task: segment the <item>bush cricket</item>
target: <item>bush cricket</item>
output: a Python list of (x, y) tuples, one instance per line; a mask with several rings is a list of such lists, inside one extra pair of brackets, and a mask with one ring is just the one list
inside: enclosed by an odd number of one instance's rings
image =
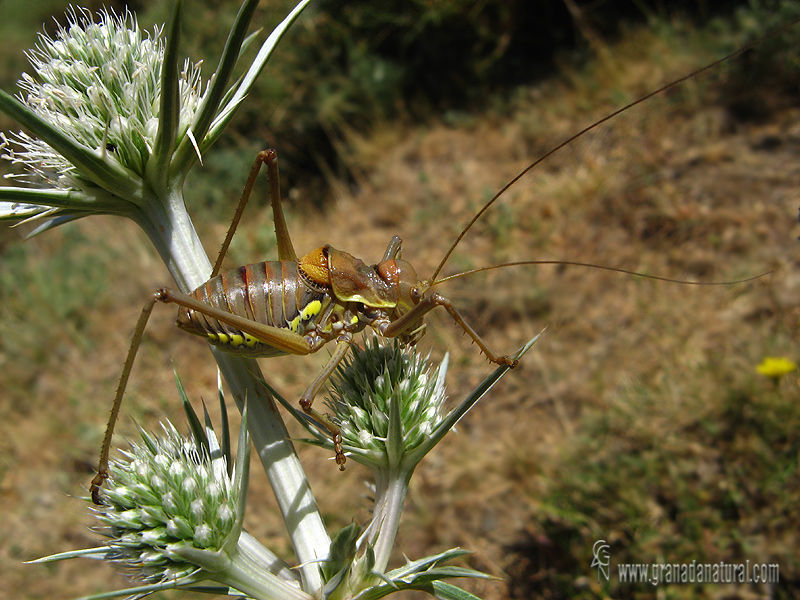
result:
[[(108, 475), (108, 461), (112, 435), (133, 363), (150, 315), (156, 302), (178, 304), (177, 327), (202, 338), (222, 350), (250, 358), (312, 354), (334, 341), (336, 345), (329, 360), (299, 399), (302, 410), (332, 436), (337, 466), (344, 471), (346, 460), (338, 426), (327, 416), (313, 409), (314, 398), (345, 356), (356, 334), (369, 326), (380, 336), (399, 339), (403, 344), (414, 345), (425, 333), (424, 315), (441, 305), (493, 364), (515, 367), (518, 361), (492, 350), (449, 300), (431, 288), (445, 281), (491, 269), (525, 265), (558, 264), (591, 267), (668, 282), (708, 285), (743, 282), (692, 282), (639, 273), (619, 268), (572, 261), (528, 260), (498, 264), (436, 279), (459, 243), (470, 229), (503, 194), (539, 164), (580, 137), (627, 110), (746, 51), (750, 45), (639, 98), (579, 131), (528, 165), (492, 197), (463, 228), (428, 279), (420, 279), (412, 265), (401, 258), (401, 238), (393, 236), (380, 261), (370, 266), (352, 255), (325, 244), (297, 258), (283, 213), (276, 151), (268, 150), (258, 153), (247, 180), (235, 214), (208, 281), (189, 294), (161, 288), (146, 302), (134, 331), (104, 437), (98, 469), (90, 489), (94, 503), (101, 504), (100, 487)], [(279, 260), (252, 264), (221, 272), (221, 266), (263, 164), (267, 167)]]

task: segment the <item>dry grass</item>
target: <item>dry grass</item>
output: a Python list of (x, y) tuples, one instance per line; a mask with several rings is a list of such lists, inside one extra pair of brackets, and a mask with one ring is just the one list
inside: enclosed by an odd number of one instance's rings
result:
[[(538, 515), (565, 472), (581, 473), (582, 458), (568, 453), (586, 430), (585, 417), (605, 412), (629, 417), (628, 436), (601, 441), (606, 448), (637, 448), (636, 440), (649, 439), (680, 452), (683, 432), (713, 412), (732, 390), (745, 388), (756, 395), (773, 393), (768, 381), (757, 381), (753, 367), (764, 355), (794, 355), (799, 312), (796, 225), (799, 186), (797, 109), (775, 109), (765, 122), (739, 122), (719, 102), (715, 89), (691, 82), (688, 105), (657, 98), (579, 140), (514, 186), (458, 247), (447, 272), (512, 260), (551, 259), (584, 261), (685, 280), (726, 282), (773, 270), (755, 282), (722, 286), (689, 286), (629, 277), (594, 269), (546, 267), (497, 270), (442, 286), (494, 349), (512, 351), (547, 325), (547, 333), (517, 371), (510, 374), (420, 468), (413, 484), (398, 547), (411, 558), (457, 545), (477, 550), (471, 564), (513, 583), (483, 582), (468, 587), (485, 599), (528, 598), (534, 576), (530, 555), (513, 551), (535, 539), (547, 544)], [(71, 247), (68, 263), (87, 252), (108, 269), (105, 288), (80, 298), (87, 311), (39, 327), (39, 315), (48, 310), (46, 301), (24, 311), (42, 291), (23, 277), (2, 305), (0, 479), (0, 577), (11, 598), (67, 598), (123, 584), (104, 567), (70, 563), (48, 568), (19, 564), (44, 554), (96, 544), (83, 503), (74, 499), (88, 482), (130, 332), (146, 292), (169, 280), (154, 255), (141, 251), (142, 240), (132, 225), (107, 218), (79, 223), (86, 249)], [(545, 148), (607, 112), (617, 97), (637, 95), (690, 69), (691, 51), (671, 62), (653, 60), (669, 51), (647, 37), (636, 41), (637, 52), (618, 47), (603, 68), (614, 80), (605, 87), (573, 77), (524, 93), (514, 105), (456, 126), (387, 124), (351, 142), (352, 164), (360, 174), (358, 194), (341, 193), (327, 214), (292, 212), (289, 225), (299, 252), (327, 242), (370, 261), (379, 258), (392, 234), (403, 236), (406, 257), (422, 275), (430, 274), (461, 227), (487, 199)], [(172, 328), (172, 311), (157, 310), (134, 373), (120, 435), (133, 432), (131, 417), (146, 425), (167, 417), (181, 421), (169, 365), (173, 360), (191, 398), (215, 398), (215, 370), (203, 345)], [(363, 472), (354, 466), (342, 475), (316, 449), (300, 448), (331, 529), (367, 518)], [(437, 356), (451, 352), (450, 396), (460, 398), (490, 369), (450, 321), (440, 315), (432, 317), (422, 347)], [(247, 527), (268, 546), (290, 557), (268, 485), (255, 464)], [(324, 358), (287, 358), (269, 362), (272, 383), (288, 397), (297, 396)], [(35, 270), (60, 255), (65, 233), (55, 232), (26, 243), (26, 269)], [(240, 232), (239, 255), (271, 225), (270, 213), (253, 211)], [(211, 255), (226, 226), (205, 226)], [(797, 403), (797, 385), (785, 380), (779, 388), (789, 402)], [(779, 538), (764, 526), (762, 550)], [(79, 278), (65, 267), (51, 277)], [(592, 579), (588, 562), (578, 571)], [(629, 482), (646, 489), (650, 481)], [(559, 589), (541, 595), (559, 597)]]

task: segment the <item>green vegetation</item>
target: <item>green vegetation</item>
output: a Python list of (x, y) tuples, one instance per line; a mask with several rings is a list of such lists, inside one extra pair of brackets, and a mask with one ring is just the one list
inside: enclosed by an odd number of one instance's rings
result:
[[(538, 507), (533, 516), (541, 533), (538, 544), (525, 547), (524, 554), (536, 567), (548, 567), (546, 577), (521, 579), (518, 587), (532, 596), (556, 589), (573, 598), (597, 598), (604, 592), (621, 598), (638, 597), (642, 584), (618, 584), (615, 566), (620, 563), (744, 563), (748, 560), (780, 564), (781, 583), (773, 588), (773, 598), (794, 598), (798, 571), (797, 540), (800, 430), (800, 395), (794, 382), (787, 379), (774, 386), (750, 369), (742, 376), (731, 376), (730, 363), (713, 370), (665, 374), (664, 382), (656, 387), (639, 385), (618, 393), (607, 408), (587, 410), (581, 420), (580, 432), (545, 470), (553, 477), (548, 493), (542, 499), (531, 499)], [(610, 587), (586, 586), (574, 577), (584, 569), (594, 541), (604, 538), (611, 545), (613, 583)], [(718, 592), (723, 586), (710, 584), (667, 588), (670, 597), (700, 597)]]
[[(47, 361), (48, 348), (38, 342), (53, 337), (72, 339), (84, 351), (91, 350), (85, 343), (85, 328), (91, 323), (90, 312), (97, 307), (93, 301), (106, 291), (109, 265), (116, 256), (108, 256), (102, 261), (95, 260), (89, 252), (89, 239), (78, 229), (72, 228), (67, 230), (60, 242), (57, 253), (39, 244), (10, 245), (3, 250), (3, 268), (0, 272), (0, 319), (6, 329), (0, 341), (0, 351), (21, 353), (31, 367)], [(29, 320), (30, 314), (41, 315), (40, 319)]]

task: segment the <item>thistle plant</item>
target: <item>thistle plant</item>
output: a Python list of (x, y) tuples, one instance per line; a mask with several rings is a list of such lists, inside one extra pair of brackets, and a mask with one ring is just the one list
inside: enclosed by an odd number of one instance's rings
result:
[[(203, 426), (192, 408), (180, 382), (175, 378), (192, 431), (191, 437), (183, 437), (171, 423), (164, 423), (160, 435), (140, 430), (141, 441), (131, 443), (131, 448), (111, 464), (111, 473), (104, 496), (104, 505), (94, 510), (101, 525), (98, 531), (108, 539), (103, 546), (57, 554), (32, 562), (45, 563), (81, 557), (101, 558), (117, 564), (141, 584), (133, 588), (104, 593), (101, 597), (118, 597), (179, 588), (225, 594), (233, 590), (251, 597), (279, 600), (310, 599), (301, 589), (299, 576), (276, 556), (242, 529), (247, 488), (250, 452), (246, 408), (243, 413), (236, 457), (232, 459), (227, 417), (223, 420), (221, 442), (207, 415)], [(220, 392), (222, 415), (226, 414), (224, 398)]]
[[(351, 525), (331, 539), (274, 401), (278, 398), (314, 433), (313, 443), (329, 447), (332, 441), (262, 381), (256, 362), (211, 349), (238, 407), (244, 414), (236, 460), (219, 444), (210, 425), (201, 428), (190, 410), (193, 438), (184, 440), (170, 424), (158, 435), (142, 431), (140, 442), (113, 464), (102, 508), (96, 510), (110, 541), (102, 548), (55, 555), (47, 561), (89, 555), (121, 563), (143, 586), (102, 596), (141, 594), (172, 587), (195, 587), (207, 579), (218, 584), (203, 591), (224, 591), (256, 598), (379, 598), (401, 589), (421, 589), (443, 597), (472, 597), (441, 579), (483, 574), (441, 564), (465, 552), (455, 549), (387, 571), (408, 482), (417, 464), (510, 367), (500, 367), (450, 413), (443, 410), (446, 362), (434, 369), (402, 347), (371, 344), (338, 372), (330, 406), (343, 434), (344, 447), (353, 459), (370, 467), (375, 475), (376, 503), (372, 521), (363, 529)], [(28, 54), (33, 71), (21, 77), (17, 98), (0, 90), (0, 109), (27, 130), (3, 137), (4, 157), (25, 169), (14, 180), (27, 185), (0, 187), (0, 220), (35, 222), (34, 235), (86, 216), (105, 213), (130, 218), (146, 232), (181, 291), (192, 291), (206, 280), (212, 267), (201, 245), (184, 202), (184, 180), (233, 118), (285, 32), (311, 1), (303, 0), (266, 39), (239, 79), (232, 77), (243, 48), (256, 40), (247, 34), (257, 2), (243, 1), (211, 79), (204, 81), (197, 65), (178, 57), (183, 2), (177, 0), (165, 29), (142, 32), (133, 16), (73, 9), (66, 25), (52, 37), (41, 35), (37, 47)], [(293, 570), (242, 530), (250, 439), (272, 484), (298, 562)], [(533, 345), (534, 339), (520, 351), (518, 358)]]

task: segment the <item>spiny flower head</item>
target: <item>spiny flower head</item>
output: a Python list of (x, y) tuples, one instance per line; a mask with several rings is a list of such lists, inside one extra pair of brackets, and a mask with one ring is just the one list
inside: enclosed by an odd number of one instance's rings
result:
[(403, 454), (429, 441), (433, 432), (442, 421), (442, 405), (446, 399), (444, 378), (447, 368), (446, 362), (431, 373), (426, 360), (414, 351), (409, 353), (397, 342), (384, 346), (374, 337), (363, 351), (355, 347), (353, 353), (332, 377), (332, 399), (329, 404), (341, 429), (344, 444), (364, 450), (380, 463), (399, 461)]
[[(96, 24), (86, 9), (73, 9), (68, 15), (68, 25), (59, 28), (53, 39), (42, 32), (35, 48), (27, 53), (34, 75), (23, 73), (18, 85), (21, 89), (20, 100), (41, 117), (79, 143), (117, 161), (122, 166), (142, 176), (153, 149), (158, 128), (162, 65), (164, 58), (164, 44), (159, 27), (151, 33), (143, 32), (131, 12), (118, 17), (106, 11), (99, 12)], [(45, 142), (20, 131), (8, 140), (20, 148), (17, 152), (7, 147), (5, 158), (24, 165), (32, 176), (43, 178), (59, 188), (76, 189), (86, 182), (74, 166)], [(178, 139), (186, 135), (202, 97), (200, 76), (198, 67), (187, 61), (179, 78), (180, 109)]]
[(198, 569), (196, 565), (181, 559), (179, 552), (181, 547), (213, 551), (221, 550), (232, 533), (238, 535), (240, 491), (227, 471), (227, 462), (214, 443), (210, 450), (187, 438), (183, 438), (170, 423), (163, 425), (164, 435), (158, 437), (141, 430), (141, 443), (131, 443), (131, 449), (111, 465), (111, 474), (103, 498), (106, 505), (98, 510), (98, 519), (107, 526), (104, 532), (109, 538), (107, 558), (123, 563), (142, 581), (156, 582), (190, 575)]

